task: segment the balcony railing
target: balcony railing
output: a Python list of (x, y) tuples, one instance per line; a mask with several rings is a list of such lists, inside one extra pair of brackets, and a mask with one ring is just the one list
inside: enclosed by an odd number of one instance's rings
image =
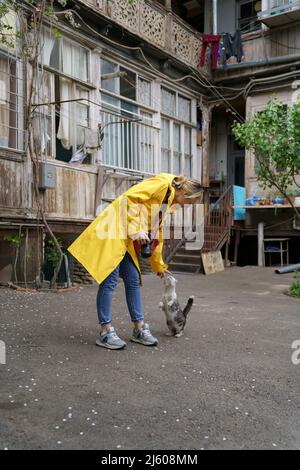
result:
[(263, 11), (259, 15), (259, 19), (265, 24), (270, 27), (281, 26), (293, 22), (300, 21), (300, 0), (268, 0), (268, 9)]
[(168, 53), (182, 62), (191, 66), (197, 68), (199, 62), (199, 58), (202, 41), (200, 34), (177, 16), (164, 8), (159, 4), (150, 0), (133, 0), (130, 2), (127, 0), (87, 0), (80, 3), (93, 6), (100, 14), (109, 18), (131, 32), (137, 35), (149, 43)]

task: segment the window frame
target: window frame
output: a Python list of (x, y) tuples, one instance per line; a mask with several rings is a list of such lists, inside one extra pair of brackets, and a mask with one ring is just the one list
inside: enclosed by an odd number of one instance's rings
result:
[[(154, 118), (156, 111), (152, 108), (153, 98), (153, 81), (145, 77), (144, 75), (123, 63), (119, 63), (112, 59), (108, 59), (105, 55), (100, 57), (100, 79), (99, 98), (102, 110), (118, 114), (142, 119), (141, 123), (136, 124), (136, 128), (134, 128), (135, 137), (137, 137), (137, 148), (139, 152), (143, 147), (145, 152), (140, 151), (140, 155), (144, 155), (143, 159), (133, 155), (131, 163), (135, 167), (128, 166), (128, 162), (125, 157), (126, 151), (122, 146), (124, 141), (118, 143), (118, 148), (114, 150), (121, 153), (120, 162), (116, 161), (116, 155), (112, 154), (112, 158), (110, 162), (105, 161), (104, 163), (106, 166), (143, 173), (155, 174), (156, 170), (155, 147), (155, 132), (160, 130), (154, 124)], [(117, 77), (117, 86), (115, 87), (116, 93), (103, 88), (101, 79), (102, 71), (102, 61), (112, 64), (115, 68), (115, 73), (125, 70), (135, 74), (135, 79), (136, 101), (120, 94), (120, 77)], [(150, 87), (150, 102), (151, 106), (139, 101), (139, 79), (149, 83)], [(150, 145), (145, 145), (142, 135), (143, 132), (150, 132), (152, 139)], [(151, 162), (147, 163), (144, 156), (150, 151), (152, 154)], [(136, 107), (135, 111), (128, 111), (121, 103)], [(102, 100), (105, 96), (116, 102), (114, 104), (110, 104)], [(104, 150), (102, 148), (102, 158), (105, 158)], [(124, 126), (127, 124), (122, 124), (119, 126)], [(119, 132), (123, 133), (122, 128)]]
[[(196, 154), (193, 151), (193, 131), (196, 132), (197, 127), (193, 117), (193, 99), (184, 95), (182, 91), (173, 90), (165, 85), (161, 85), (161, 90), (164, 89), (174, 93), (176, 97), (175, 102), (175, 116), (168, 113), (162, 109), (162, 99), (161, 102), (161, 108), (160, 112), (161, 118), (169, 121), (170, 151), (168, 168), (170, 173), (174, 173), (174, 153), (179, 153), (179, 159), (180, 163), (179, 174), (185, 174), (189, 177), (192, 176), (195, 163)], [(186, 121), (178, 116), (179, 106), (179, 97), (190, 101), (190, 121)], [(174, 147), (174, 126), (179, 124), (180, 130), (180, 152), (175, 152)], [(186, 129), (190, 129), (190, 156), (188, 157), (185, 151)], [(186, 173), (186, 158), (190, 159), (190, 171), (188, 175)], [(162, 152), (163, 148), (161, 144), (160, 153), (161, 168), (162, 166)], [(162, 136), (163, 128), (161, 124), (161, 134)]]
[[(11, 51), (14, 51), (7, 47), (1, 45), (0, 50), (0, 56), (5, 60), (9, 62), (13, 61), (15, 65), (15, 75), (14, 79), (15, 91), (8, 93), (14, 95), (16, 100), (14, 113), (15, 115), (15, 127), (10, 125), (10, 115), (9, 117), (9, 121), (7, 125), (3, 125), (9, 129), (13, 129), (15, 133), (16, 144), (13, 146), (9, 145), (9, 140), (7, 146), (0, 144), (0, 150), (18, 153), (23, 153), (25, 149), (24, 120), (24, 80), (23, 67), (22, 63), (21, 58)], [(9, 108), (9, 112), (13, 111), (12, 106), (11, 96), (8, 103)], [(10, 77), (11, 79), (11, 72)]]
[[(241, 15), (241, 9), (242, 5), (249, 3), (254, 3), (258, 0), (237, 0), (236, 3), (236, 29), (239, 29), (241, 32), (241, 34), (245, 34), (254, 32), (259, 31), (262, 29), (262, 23), (258, 21), (258, 11), (256, 17), (249, 17), (249, 21), (251, 20), (258, 23), (257, 26), (253, 27), (250, 26), (250, 28), (246, 30), (244, 30), (240, 27)], [(247, 19), (248, 19), (248, 18), (244, 18)]]

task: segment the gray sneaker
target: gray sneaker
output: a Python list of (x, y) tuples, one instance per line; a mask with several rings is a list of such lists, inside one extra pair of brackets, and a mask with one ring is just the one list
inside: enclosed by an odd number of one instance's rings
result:
[(158, 344), (158, 340), (154, 337), (152, 335), (150, 331), (149, 326), (146, 322), (140, 330), (136, 331), (134, 328), (132, 334), (131, 341), (135, 342), (140, 343), (146, 346), (155, 346)]
[(126, 346), (126, 342), (119, 338), (115, 331), (114, 327), (110, 327), (104, 332), (99, 334), (99, 338), (96, 341), (96, 345), (104, 347), (110, 349), (121, 349), (125, 347)]

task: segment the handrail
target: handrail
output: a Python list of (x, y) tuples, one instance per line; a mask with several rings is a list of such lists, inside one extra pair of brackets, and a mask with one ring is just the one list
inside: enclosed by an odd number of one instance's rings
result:
[[(210, 207), (204, 218), (204, 244), (201, 251), (211, 251), (211, 249), (217, 249), (224, 239), (225, 235), (230, 233), (230, 230), (232, 218), (232, 186), (229, 186), (219, 199)], [(173, 257), (186, 241), (186, 233), (176, 244), (172, 246), (172, 240), (174, 243), (174, 239), (169, 241), (169, 252), (166, 258), (166, 262), (169, 263)], [(210, 247), (214, 244), (213, 248)], [(209, 228), (210, 232), (207, 231)]]
[(205, 217), (204, 224), (205, 230), (204, 243), (202, 251), (209, 251), (218, 249), (227, 233), (229, 236), (232, 219), (232, 186), (229, 186), (219, 199), (210, 207)]

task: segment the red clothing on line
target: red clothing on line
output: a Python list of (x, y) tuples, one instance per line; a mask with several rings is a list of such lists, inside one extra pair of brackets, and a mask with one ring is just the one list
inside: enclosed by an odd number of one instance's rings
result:
[(206, 50), (209, 44), (211, 45), (212, 60), (211, 65), (211, 69), (215, 71), (217, 67), (218, 55), (220, 39), (220, 35), (203, 35), (202, 38), (202, 45), (200, 59), (200, 65), (202, 68), (205, 64)]

